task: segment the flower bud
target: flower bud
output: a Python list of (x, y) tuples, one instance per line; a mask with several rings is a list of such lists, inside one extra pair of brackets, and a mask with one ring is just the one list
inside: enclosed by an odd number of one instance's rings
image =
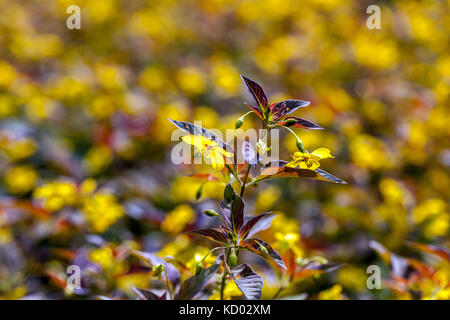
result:
[(244, 119), (245, 118), (241, 117), (237, 119), (235, 123), (235, 129), (238, 129), (242, 126), (244, 122)]
[(302, 142), (298, 139), (297, 138), (296, 145), (298, 150), (304, 153), (305, 153), (306, 150), (305, 149)]
[(231, 248), (231, 251), (229, 257), (229, 261), (228, 259), (229, 264), (231, 267), (235, 267), (237, 264), (237, 256), (235, 252), (235, 249), (233, 248)]
[(210, 217), (219, 216), (220, 216), (216, 211), (209, 209), (208, 209), (203, 212), (203, 213), (208, 216)]

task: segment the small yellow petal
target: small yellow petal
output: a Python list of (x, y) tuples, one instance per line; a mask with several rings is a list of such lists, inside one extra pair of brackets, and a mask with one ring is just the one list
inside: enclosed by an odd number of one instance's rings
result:
[(311, 155), (320, 159), (333, 158), (334, 158), (331, 154), (330, 150), (326, 148), (318, 148), (313, 151)]

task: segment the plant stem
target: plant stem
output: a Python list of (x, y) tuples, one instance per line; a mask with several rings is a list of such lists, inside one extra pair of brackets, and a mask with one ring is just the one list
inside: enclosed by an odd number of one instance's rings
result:
[(225, 267), (224, 269), (221, 282), (220, 293), (220, 299), (223, 300), (224, 300), (224, 292), (226, 280), (227, 275), (227, 271)]
[(172, 301), (174, 299), (173, 295), (169, 281), (169, 278), (167, 273), (164, 267), (164, 272), (166, 280), (167, 290), (168, 288), (169, 295)]
[(251, 168), (250, 163), (247, 168), (247, 169), (244, 179), (242, 183), (240, 194), (240, 195), (242, 198), (246, 187), (246, 183), (250, 169)]

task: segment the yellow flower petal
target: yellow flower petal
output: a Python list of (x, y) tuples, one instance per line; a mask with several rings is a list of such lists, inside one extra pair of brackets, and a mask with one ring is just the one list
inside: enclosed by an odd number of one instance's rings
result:
[(334, 158), (331, 154), (330, 150), (326, 148), (317, 148), (319, 149), (315, 149), (311, 154), (313, 156), (318, 158), (319, 159)]

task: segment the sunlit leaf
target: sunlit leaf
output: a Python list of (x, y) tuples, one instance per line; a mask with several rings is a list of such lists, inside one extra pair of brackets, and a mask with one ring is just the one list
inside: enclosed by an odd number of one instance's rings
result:
[(321, 169), (311, 170), (308, 169), (294, 168), (283, 166), (285, 167), (270, 167), (264, 168), (260, 174), (261, 177), (267, 176), (271, 178), (288, 177), (301, 177), (330, 182), (342, 184), (346, 184), (346, 182), (325, 171)]
[(190, 134), (195, 135), (202, 136), (209, 140), (216, 142), (220, 147), (227, 151), (232, 152), (233, 148), (227, 144), (217, 136), (217, 135), (210, 131), (204, 128), (189, 122), (179, 121), (168, 119), (171, 122), (177, 127), (182, 130)]
[(264, 119), (262, 115), (262, 113), (259, 107), (256, 107), (251, 105), (247, 103), (244, 104), (246, 105), (257, 114), (259, 118)]

